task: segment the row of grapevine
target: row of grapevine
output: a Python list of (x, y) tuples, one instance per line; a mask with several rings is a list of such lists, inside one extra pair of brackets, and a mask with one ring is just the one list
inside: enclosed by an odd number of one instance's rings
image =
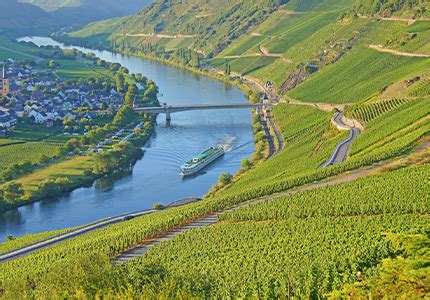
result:
[[(379, 142), (381, 143), (380, 145), (383, 149), (387, 138), (394, 134), (398, 133), (424, 118), (426, 118), (430, 113), (430, 97), (429, 99), (425, 99), (410, 101), (406, 103), (397, 109), (385, 113), (383, 117), (375, 119), (366, 124), (366, 129), (354, 142), (351, 151), (351, 155), (353, 156), (363, 151)], [(398, 136), (398, 139), (402, 139), (402, 136)]]
[(358, 119), (367, 123), (381, 116), (386, 113), (399, 107), (409, 101), (411, 99), (403, 99), (396, 98), (390, 99), (381, 100), (374, 102), (364, 104), (358, 106), (347, 114), (354, 118)]
[(429, 182), (425, 179), (430, 172), (430, 164), (419, 167), (410, 169), (402, 169), (377, 176), (366, 177), (352, 182), (304, 192), (251, 206), (220, 216), (221, 220), (234, 221), (244, 221), (253, 220), (257, 221), (270, 220), (282, 220), (295, 217), (300, 218), (305, 218), (321, 216), (330, 217), (365, 215), (396, 214), (430, 214)]
[(416, 83), (410, 88), (409, 93), (411, 96), (416, 97), (423, 97), (430, 96), (430, 80), (426, 80), (424, 79)]
[(17, 144), (13, 145), (9, 145), (4, 147), (0, 147), (0, 168), (4, 169), (12, 164), (17, 163), (21, 163), (27, 161), (34, 163), (39, 163), (40, 159), (44, 156), (52, 157), (59, 155), (59, 146), (51, 145), (47, 143), (39, 142), (33, 142), (31, 143)]
[(372, 273), (372, 269), (384, 258), (392, 255), (396, 252), (384, 238), (384, 232), (401, 232), (408, 231), (424, 233), (430, 220), (429, 216), (409, 215), (388, 215), (384, 216), (323, 218), (318, 217), (305, 219), (290, 218), (287, 220), (267, 222), (247, 222), (227, 224), (194, 230), (153, 248), (143, 257), (126, 264), (126, 273), (132, 286), (139, 290), (138, 282), (144, 281), (142, 273), (150, 278), (160, 276), (185, 285), (199, 298), (209, 294), (215, 298), (251, 298), (257, 295), (263, 299), (288, 298), (288, 294), (295, 297), (316, 299), (346, 283), (358, 281), (357, 273), (361, 272), (365, 277)]

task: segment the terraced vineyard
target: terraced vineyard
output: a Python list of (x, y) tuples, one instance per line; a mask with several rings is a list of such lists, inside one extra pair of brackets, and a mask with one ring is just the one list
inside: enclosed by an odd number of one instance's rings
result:
[(356, 139), (351, 150), (351, 155), (353, 159), (355, 155), (363, 157), (370, 156), (372, 152), (377, 153), (401, 153), (406, 147), (411, 145), (429, 132), (430, 99), (410, 101), (396, 109), (390, 111), (380, 118), (375, 119), (366, 124), (366, 131)]
[(381, 116), (385, 113), (395, 109), (409, 101), (409, 99), (400, 99), (394, 98), (396, 99), (390, 99), (377, 101), (363, 104), (364, 105), (359, 106), (351, 111), (348, 112), (348, 115), (354, 118), (365, 122), (366, 123)]
[(360, 49), (350, 53), (335, 64), (328, 66), (307, 80), (292, 91), (288, 95), (296, 99), (312, 102), (333, 103), (359, 103), (380, 92), (384, 87), (405, 77), (415, 74), (416, 70), (427, 69), (430, 65), (430, 60), (424, 58), (408, 57), (402, 57), (384, 53), (380, 53), (370, 49)]
[(430, 80), (426, 80), (424, 79), (413, 85), (409, 92), (410, 95), (416, 97), (422, 97), (429, 96), (430, 94)]

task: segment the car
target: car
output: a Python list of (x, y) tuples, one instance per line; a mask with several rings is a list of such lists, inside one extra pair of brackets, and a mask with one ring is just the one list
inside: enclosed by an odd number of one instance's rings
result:
[(123, 221), (127, 221), (135, 218), (135, 216), (130, 215), (122, 217), (121, 221), (122, 220)]

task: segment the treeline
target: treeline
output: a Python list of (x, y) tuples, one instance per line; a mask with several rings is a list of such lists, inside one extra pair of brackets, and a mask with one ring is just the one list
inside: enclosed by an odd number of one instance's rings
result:
[(354, 11), (364, 15), (375, 15), (390, 16), (396, 13), (404, 13), (412, 17), (418, 17), (428, 15), (429, 11), (430, 5), (428, 0), (355, 0), (353, 4), (353, 9)]

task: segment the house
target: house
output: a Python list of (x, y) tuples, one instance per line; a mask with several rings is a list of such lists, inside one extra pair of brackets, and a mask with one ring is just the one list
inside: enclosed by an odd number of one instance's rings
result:
[(36, 123), (41, 124), (43, 124), (45, 121), (46, 120), (45, 116), (41, 115), (43, 114), (37, 113), (35, 117), (34, 118)]

